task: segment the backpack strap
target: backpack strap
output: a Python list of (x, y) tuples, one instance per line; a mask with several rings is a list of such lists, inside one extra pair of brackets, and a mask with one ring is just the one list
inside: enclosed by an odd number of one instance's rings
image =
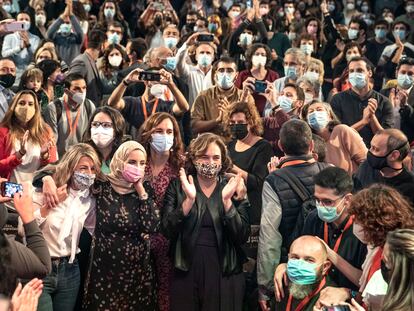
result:
[(284, 169), (281, 173), (280, 170), (275, 170), (275, 174), (284, 180), (300, 198), (303, 203), (312, 197), (308, 190), (303, 184), (297, 177), (297, 176), (292, 173), (288, 170)]

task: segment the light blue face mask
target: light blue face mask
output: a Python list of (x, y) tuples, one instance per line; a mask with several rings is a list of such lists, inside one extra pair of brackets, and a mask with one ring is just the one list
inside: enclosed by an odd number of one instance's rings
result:
[(151, 135), (152, 139), (150, 143), (151, 147), (154, 149), (156, 153), (163, 153), (170, 150), (172, 147), (174, 143), (174, 137), (173, 135), (169, 135), (157, 133), (155, 133)]
[(71, 24), (64, 23), (60, 25), (59, 30), (62, 35), (69, 35), (71, 31)]
[(211, 34), (212, 33), (216, 32), (218, 28), (216, 24), (214, 23), (209, 23), (208, 26), (208, 30)]
[(7, 12), (8, 13), (10, 13), (12, 9), (12, 8), (11, 4), (3, 4), (2, 6), (3, 10)]
[(120, 42), (120, 36), (116, 33), (115, 32), (108, 35), (108, 43), (113, 44), (119, 44)]
[[(322, 205), (318, 202), (316, 202), (316, 206), (318, 214), (318, 217), (323, 221), (329, 223), (331, 223), (339, 219), (343, 212), (345, 208), (342, 209), (341, 213), (337, 214), (337, 206), (324, 206)], [(344, 198), (342, 198), (338, 205), (342, 202)]]
[(413, 84), (413, 77), (406, 74), (398, 74), (397, 78), (397, 82), (398, 86), (405, 90), (410, 88)]
[(219, 73), (221, 72), (217, 73), (217, 84), (221, 89), (225, 89), (226, 90), (231, 88), (234, 84), (234, 82), (230, 74), (228, 73)]
[(282, 109), (285, 113), (289, 113), (292, 109), (292, 103), (293, 103), (292, 99), (289, 98), (284, 95), (280, 96), (279, 95), (278, 102), (279, 104)]
[(178, 39), (174, 37), (166, 37), (168, 38), (164, 38), (164, 42), (167, 48), (168, 47), (170, 49), (175, 48), (178, 42)]
[(403, 41), (404, 39), (405, 41), (406, 31), (401, 29), (396, 29), (398, 30), (394, 30), (393, 32), (396, 37), (400, 37), (398, 38)]
[(311, 113), (309, 113), (307, 118), (309, 126), (316, 131), (319, 131), (325, 128), (327, 125), (329, 121), (328, 114), (325, 112), (327, 111), (315, 111)]
[(375, 29), (375, 34), (376, 38), (381, 39), (385, 38), (387, 33), (388, 32), (384, 29)]
[(204, 54), (200, 54), (198, 57), (197, 61), (200, 66), (202, 67), (206, 67), (210, 65), (211, 65), (212, 61), (212, 57), (210, 55)]
[(358, 33), (359, 31), (355, 29), (348, 29), (348, 37), (350, 40), (354, 40), (357, 39), (358, 35)]
[(104, 9), (104, 16), (107, 18), (113, 18), (115, 15), (115, 10), (111, 8), (106, 8), (108, 9)]
[(177, 62), (175, 57), (167, 57), (166, 60), (166, 64), (164, 66), (167, 70), (174, 71), (176, 68)]
[(366, 83), (365, 75), (362, 73), (354, 72), (349, 74), (349, 81), (352, 86), (358, 89), (361, 89), (365, 87), (367, 82)]
[(89, 13), (91, 9), (91, 5), (89, 4), (85, 4), (83, 5), (85, 12)]
[(297, 71), (296, 67), (290, 66), (285, 66), (284, 69), (285, 76), (290, 79), (295, 80), (297, 79)]
[(317, 281), (317, 274), (316, 269), (318, 265), (315, 263), (310, 263), (301, 259), (289, 259), (287, 265), (287, 274), (291, 282), (301, 285), (306, 285), (315, 284)]

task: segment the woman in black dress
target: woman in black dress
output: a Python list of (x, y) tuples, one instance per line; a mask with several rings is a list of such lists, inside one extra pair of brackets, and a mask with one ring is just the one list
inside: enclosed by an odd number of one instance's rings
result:
[(208, 311), (237, 311), (241, 310), (244, 292), (244, 277), (242, 271), (242, 265), (245, 258), (240, 246), (245, 242), (249, 234), (249, 204), (245, 198), (245, 189), (242, 177), (239, 174), (227, 181), (222, 175), (231, 165), (224, 143), (216, 134), (205, 133), (193, 140), (189, 147), (190, 174), (188, 178), (183, 168), (180, 171), (180, 178), (173, 181), (166, 192), (162, 228), (164, 233), (171, 241), (171, 250), (173, 255), (174, 269), (171, 292), (171, 311), (195, 311), (199, 310)]
[(155, 232), (160, 222), (155, 213), (156, 207), (153, 191), (147, 182), (143, 181), (147, 156), (144, 147), (135, 141), (129, 141), (122, 144), (115, 153), (110, 164), (109, 181), (99, 184), (96, 196), (96, 223), (95, 232), (92, 244), (92, 253), (89, 274), (87, 280), (83, 306), (83, 310), (144, 310), (153, 311), (157, 309), (153, 263), (149, 255), (148, 234)]

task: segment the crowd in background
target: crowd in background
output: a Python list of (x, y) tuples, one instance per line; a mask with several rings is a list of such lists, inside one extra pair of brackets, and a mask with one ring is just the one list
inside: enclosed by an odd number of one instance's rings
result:
[(102, 0), (0, 0), (0, 311), (144, 310), (153, 311), (265, 311), (284, 310), (309, 311), (338, 310), (413, 311), (414, 303), (414, 0)]

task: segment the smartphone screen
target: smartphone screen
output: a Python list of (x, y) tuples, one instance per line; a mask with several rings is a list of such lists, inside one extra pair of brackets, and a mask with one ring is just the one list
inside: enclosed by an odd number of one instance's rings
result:
[(255, 91), (258, 93), (265, 93), (265, 91), (267, 87), (267, 83), (263, 81), (256, 81), (255, 84)]
[(2, 196), (4, 197), (8, 197), (12, 198), (14, 195), (15, 194), (19, 192), (23, 192), (23, 188), (21, 184), (10, 182), (4, 182), (2, 185)]
[(212, 34), (199, 34), (197, 38), (197, 41), (202, 42), (213, 42), (214, 40), (214, 35)]
[(144, 72), (140, 72), (139, 77), (140, 80), (147, 81), (159, 81), (161, 80), (161, 76), (160, 73), (147, 71), (142, 71)]

